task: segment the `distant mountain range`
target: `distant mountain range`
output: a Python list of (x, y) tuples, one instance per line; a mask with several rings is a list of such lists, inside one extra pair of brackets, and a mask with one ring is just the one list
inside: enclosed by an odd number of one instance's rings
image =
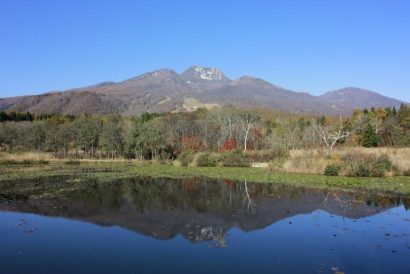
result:
[(355, 108), (388, 107), (399, 107), (403, 102), (371, 91), (352, 87), (327, 92), (320, 96), (314, 96), (307, 93), (292, 91), (272, 84), (262, 79), (247, 76), (243, 76), (236, 80), (232, 80), (225, 76), (219, 69), (196, 66), (192, 66), (181, 74), (169, 69), (163, 69), (150, 72), (119, 82), (105, 82), (91, 86), (58, 92), (52, 92), (36, 95), (13, 97), (0, 99), (0, 110), (29, 111), (36, 114), (41, 113), (55, 113), (74, 114), (85, 113), (98, 114), (117, 113), (128, 115), (134, 115), (146, 112), (189, 111), (202, 107), (210, 108), (230, 104), (238, 107), (275, 109), (297, 113), (322, 114), (350, 114)]

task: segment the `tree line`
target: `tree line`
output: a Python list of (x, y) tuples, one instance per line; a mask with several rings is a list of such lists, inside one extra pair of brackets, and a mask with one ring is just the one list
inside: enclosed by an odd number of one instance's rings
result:
[(168, 159), (174, 158), (184, 151), (224, 151), (239, 150), (243, 151), (277, 149), (285, 150), (318, 147), (327, 147), (330, 153), (334, 146), (340, 145), (372, 147), (383, 146), (392, 146), (397, 147), (410, 145), (410, 107), (402, 104), (398, 110), (394, 108), (375, 108), (356, 111), (349, 117), (297, 115), (263, 110), (244, 110), (229, 106), (210, 110), (200, 109), (194, 112), (178, 113), (145, 113), (140, 116), (133, 117), (116, 115), (79, 115), (43, 114), (35, 116), (29, 113), (8, 112), (0, 112), (0, 151), (25, 151), (30, 150), (51, 152), (57, 157), (87, 157), (110, 158), (120, 157), (142, 159), (151, 159), (155, 158)]
[(20, 113), (22, 112), (13, 112), (15, 111), (10, 112), (0, 111), (0, 122), (11, 121), (19, 122), (20, 121), (33, 121), (35, 116), (28, 112)]

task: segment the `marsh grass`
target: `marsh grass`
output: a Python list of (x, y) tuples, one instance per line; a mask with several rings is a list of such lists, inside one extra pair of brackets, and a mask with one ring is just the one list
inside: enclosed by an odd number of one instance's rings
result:
[(371, 160), (376, 160), (386, 156), (391, 161), (392, 165), (391, 170), (386, 172), (385, 176), (400, 176), (407, 175), (410, 165), (410, 148), (374, 148), (352, 147), (342, 147), (335, 149), (330, 157), (325, 149), (315, 149), (291, 150), (288, 157), (282, 160), (281, 164), (278, 164), (272, 161), (271, 168), (274, 170), (282, 172), (294, 173), (317, 174), (323, 174), (324, 171), (329, 164), (342, 166), (340, 175), (350, 175), (348, 166), (356, 163), (357, 162), (365, 162)]
[(127, 162), (141, 162), (137, 160), (130, 160), (122, 158), (109, 159), (91, 158), (59, 158), (55, 157), (52, 153), (42, 152), (20, 152), (16, 153), (0, 152), (0, 164), (13, 164), (13, 163), (17, 164), (22, 163), (31, 164), (29, 163), (35, 164), (43, 162), (50, 162), (48, 163), (55, 162), (59, 163), (70, 162), (79, 162), (84, 163), (91, 162), (89, 163), (101, 162), (105, 162), (109, 163), (114, 162), (122, 163)]
[[(410, 148), (373, 148), (351, 147), (339, 147), (335, 149), (330, 157), (329, 156), (326, 149), (310, 149), (292, 150), (288, 152), (278, 151), (256, 151), (247, 153), (245, 158), (243, 154), (237, 156), (234, 152), (226, 153), (207, 152), (203, 153), (186, 152), (178, 157), (177, 161), (166, 161), (166, 163), (173, 167), (186, 166), (214, 166), (218, 167), (249, 166), (250, 162), (258, 162), (269, 161), (270, 172), (305, 174), (324, 174), (327, 165), (333, 165), (342, 166), (339, 175), (346, 176), (354, 174), (351, 167), (355, 165), (357, 166), (361, 163), (385, 157), (392, 163), (391, 168), (384, 170), (380, 176), (410, 176)], [(119, 158), (115, 159), (57, 159), (50, 153), (31, 152), (21, 153), (10, 153), (0, 152), (0, 167), (19, 164), (24, 165), (70, 165), (77, 166), (90, 165), (95, 166), (101, 164), (116, 165), (139, 165), (144, 164), (144, 162)], [(6, 168), (0, 168), (4, 173)]]
[(11, 153), (2, 152), (0, 154), (0, 163), (4, 164), (11, 163), (9, 164), (16, 163), (24, 163), (28, 164), (33, 163), (47, 162), (51, 161), (56, 160), (50, 153), (34, 152)]

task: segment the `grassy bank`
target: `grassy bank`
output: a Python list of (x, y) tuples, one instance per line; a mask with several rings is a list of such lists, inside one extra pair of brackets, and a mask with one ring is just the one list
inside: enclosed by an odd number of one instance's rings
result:
[[(232, 164), (238, 166), (238, 162), (243, 160), (244, 164), (263, 163), (274, 171), (284, 173), (323, 174), (327, 165), (339, 165), (341, 169), (340, 175), (349, 175), (353, 164), (366, 162), (385, 156), (391, 163), (392, 168), (384, 173), (385, 176), (410, 176), (410, 147), (396, 148), (389, 148), (385, 147), (379, 148), (347, 147), (340, 146), (335, 148), (330, 158), (325, 148), (314, 148), (285, 151), (281, 150), (266, 150), (250, 151), (243, 155), (236, 155), (239, 157), (230, 157), (226, 158), (226, 156), (232, 156), (232, 153), (212, 152), (188, 152), (181, 153), (173, 163), (175, 165), (185, 165), (193, 167), (208, 165), (213, 165), (220, 166)], [(14, 153), (0, 152), (0, 164), (24, 164), (53, 163), (57, 162), (62, 164), (68, 161), (80, 161), (81, 163), (92, 162), (116, 162), (118, 163), (139, 162), (134, 160), (129, 160), (122, 158), (110, 159), (104, 158), (82, 159), (76, 158), (74, 152), (70, 152), (68, 159), (55, 158), (51, 153), (37, 152), (28, 152)]]
[(222, 167), (179, 167), (171, 165), (126, 163), (122, 162), (109, 162), (89, 161), (73, 164), (69, 164), (65, 162), (51, 162), (45, 165), (6, 164), (0, 165), (0, 183), (18, 179), (27, 179), (51, 176), (68, 176), (74, 180), (80, 180), (83, 178), (93, 178), (110, 181), (110, 180), (131, 178), (141, 176), (145, 176), (161, 178), (181, 178), (204, 177), (216, 179), (226, 179), (236, 181), (242, 181), (266, 183), (283, 183), (287, 184), (322, 188), (329, 187), (356, 190), (383, 191), (396, 192), (404, 194), (410, 194), (410, 177), (402, 176), (389, 177), (359, 178), (341, 176), (333, 177), (311, 174), (294, 174), (278, 172), (266, 169), (252, 168)]

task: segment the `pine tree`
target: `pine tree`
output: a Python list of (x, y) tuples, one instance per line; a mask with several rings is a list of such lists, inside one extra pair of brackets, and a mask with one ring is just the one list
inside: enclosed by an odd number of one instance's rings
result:
[(360, 144), (364, 147), (377, 147), (379, 140), (379, 138), (374, 127), (369, 124), (365, 129), (361, 135), (360, 140)]

